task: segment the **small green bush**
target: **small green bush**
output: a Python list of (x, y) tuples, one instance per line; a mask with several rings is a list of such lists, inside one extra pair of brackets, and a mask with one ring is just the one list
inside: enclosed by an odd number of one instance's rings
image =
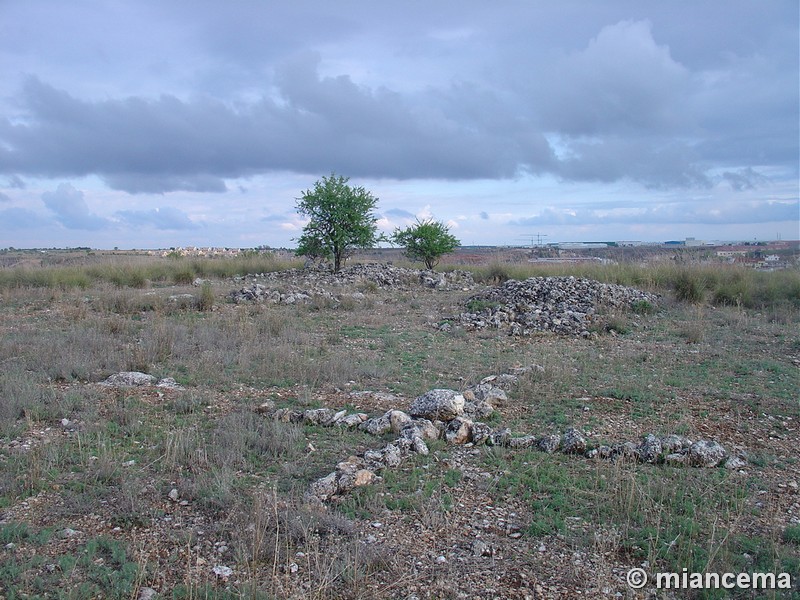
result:
[(200, 296), (198, 300), (198, 310), (205, 312), (213, 310), (214, 302), (215, 300), (213, 288), (210, 282), (207, 281), (202, 284)]
[(172, 279), (175, 284), (191, 284), (195, 278), (195, 274), (192, 268), (188, 266), (183, 266), (172, 273)]
[(783, 533), (783, 537), (784, 541), (797, 545), (800, 545), (800, 525), (791, 525), (787, 526)]
[(677, 299), (681, 301), (692, 303), (701, 303), (704, 297), (704, 282), (699, 273), (687, 269), (680, 271), (674, 281), (673, 285)]
[(484, 311), (491, 311), (495, 309), (499, 306), (498, 302), (494, 301), (479, 299), (471, 299), (466, 303), (466, 307), (469, 312), (476, 314), (480, 313)]
[(655, 312), (655, 308), (653, 304), (646, 300), (639, 300), (631, 303), (631, 309), (634, 313), (643, 315), (647, 314), (651, 314)]

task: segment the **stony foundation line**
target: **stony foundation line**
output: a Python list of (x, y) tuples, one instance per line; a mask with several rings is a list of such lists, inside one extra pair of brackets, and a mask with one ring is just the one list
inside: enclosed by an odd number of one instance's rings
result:
[(648, 433), (639, 443), (630, 441), (590, 448), (583, 433), (573, 427), (562, 434), (514, 436), (508, 428), (495, 429), (480, 420), (494, 413), (492, 402), (507, 400), (506, 391), (494, 385), (516, 381), (516, 374), (490, 376), (463, 393), (448, 389), (433, 389), (416, 398), (407, 412), (393, 408), (371, 419), (366, 413), (349, 413), (326, 408), (299, 410), (286, 408), (275, 410), (273, 403), (266, 403), (257, 410), (279, 421), (332, 427), (358, 428), (372, 435), (382, 435), (392, 432), (399, 437), (379, 449), (365, 451), (362, 456), (352, 456), (337, 465), (334, 471), (312, 483), (306, 493), (306, 501), (320, 503), (377, 480), (382, 470), (399, 466), (404, 459), (414, 454), (428, 455), (428, 441), (443, 439), (449, 444), (457, 445), (466, 444), (494, 446), (516, 449), (531, 448), (547, 453), (560, 452), (592, 459), (623, 460), (642, 463), (676, 465), (710, 468), (722, 465), (732, 469), (741, 468), (746, 463), (737, 456), (730, 456), (720, 443), (708, 440), (692, 441), (684, 436), (672, 435), (660, 437)]

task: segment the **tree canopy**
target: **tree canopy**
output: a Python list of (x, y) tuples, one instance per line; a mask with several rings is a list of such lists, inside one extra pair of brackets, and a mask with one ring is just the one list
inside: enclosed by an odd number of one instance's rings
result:
[(306, 216), (310, 219), (298, 241), (297, 255), (332, 259), (334, 272), (338, 272), (354, 248), (371, 248), (380, 239), (377, 234), (376, 217), (372, 214), (378, 199), (362, 187), (355, 187), (348, 185), (349, 178), (332, 174), (315, 182), (313, 190), (306, 190), (297, 201), (296, 209), (299, 214)]
[(442, 255), (452, 252), (460, 245), (459, 240), (449, 233), (449, 228), (439, 221), (425, 220), (403, 229), (397, 228), (392, 235), (392, 241), (405, 248), (405, 254), (409, 259), (423, 262), (427, 269), (432, 269), (437, 264)]

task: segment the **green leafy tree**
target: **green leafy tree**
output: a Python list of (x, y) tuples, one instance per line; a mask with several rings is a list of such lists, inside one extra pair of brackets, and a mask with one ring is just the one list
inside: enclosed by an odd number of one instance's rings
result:
[(362, 187), (355, 187), (348, 185), (349, 178), (338, 176), (332, 173), (329, 177), (324, 177), (315, 183), (313, 190), (306, 190), (297, 201), (296, 209), (299, 214), (306, 216), (310, 219), (298, 241), (297, 255), (313, 258), (324, 257), (333, 261), (334, 272), (338, 272), (355, 248), (371, 248), (381, 239), (377, 234), (376, 217), (372, 214), (378, 199)]
[(437, 264), (442, 255), (453, 252), (460, 244), (459, 240), (449, 233), (449, 228), (439, 221), (425, 220), (403, 229), (397, 228), (392, 235), (392, 241), (405, 248), (405, 254), (409, 259), (423, 262), (427, 269), (432, 269)]

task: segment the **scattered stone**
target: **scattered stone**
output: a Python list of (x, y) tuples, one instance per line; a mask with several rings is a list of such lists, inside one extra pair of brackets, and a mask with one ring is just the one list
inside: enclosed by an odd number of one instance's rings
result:
[(312, 497), (324, 502), (337, 493), (337, 474), (335, 471), (330, 473), (326, 476), (311, 483), (306, 497)]
[(338, 464), (335, 474), (336, 489), (334, 493), (339, 494), (346, 493), (354, 488), (370, 484), (376, 479), (375, 473), (367, 469), (363, 468), (363, 462), (353, 457), (349, 460)]
[(583, 454), (586, 450), (586, 440), (582, 432), (574, 428), (571, 428), (564, 434), (561, 449), (566, 454)]
[(260, 405), (254, 411), (259, 414), (266, 415), (271, 414), (275, 409), (275, 402), (271, 400), (267, 400)]
[(412, 448), (415, 453), (425, 456), (429, 455), (429, 449), (427, 445), (423, 439), (419, 437), (413, 437), (412, 440)]
[(176, 488), (172, 488), (168, 495), (168, 497), (171, 501), (176, 502), (178, 501), (179, 497), (179, 493), (177, 489)]
[(358, 426), (364, 422), (368, 419), (368, 415), (364, 413), (356, 413), (347, 415), (335, 421), (336, 425), (349, 428), (353, 428)]
[(410, 410), (410, 414), (415, 417), (420, 417), (432, 420), (438, 420), (449, 421), (463, 414), (465, 402), (464, 396), (453, 390), (447, 389), (435, 389), (427, 392), (416, 399), (412, 404)]
[(636, 461), (639, 459), (638, 450), (638, 446), (634, 443), (630, 441), (616, 444), (611, 447), (611, 458), (615, 460), (626, 461)]
[(520, 449), (529, 448), (535, 446), (537, 441), (534, 435), (528, 435), (520, 437), (513, 438), (509, 438), (506, 443), (509, 448), (516, 449)]
[(110, 376), (98, 385), (113, 387), (132, 387), (153, 385), (158, 381), (154, 376), (140, 372), (120, 372)]
[(313, 425), (326, 425), (332, 422), (336, 413), (332, 410), (327, 408), (321, 408), (319, 409), (308, 409), (304, 411), (302, 419), (304, 424)]
[(516, 373), (510, 373), (487, 376), (480, 381), (480, 384), (490, 384), (503, 390), (506, 390), (518, 384), (519, 380), (518, 375), (523, 374), (525, 371), (520, 368), (516, 368), (515, 371), (521, 371)]
[(664, 456), (664, 463), (668, 465), (675, 466), (679, 466), (687, 463), (687, 455), (679, 453), (672, 453)]
[(482, 401), (491, 405), (495, 405), (505, 403), (508, 399), (506, 392), (502, 389), (493, 385), (489, 382), (484, 382), (467, 389), (474, 397), (476, 401)]
[(733, 470), (740, 469), (746, 466), (747, 462), (737, 456), (731, 456), (724, 462), (724, 468)]
[(157, 596), (157, 592), (155, 589), (148, 587), (141, 587), (137, 596), (137, 600), (153, 600)]
[(505, 427), (504, 429), (493, 432), (489, 435), (486, 441), (486, 444), (492, 446), (507, 446), (508, 442), (511, 437), (511, 430)]
[(387, 413), (389, 418), (391, 431), (398, 435), (407, 424), (411, 423), (411, 417), (405, 412), (398, 410), (391, 410)]
[(387, 433), (392, 430), (392, 425), (389, 411), (380, 417), (372, 418), (368, 419), (359, 425), (359, 429), (360, 429), (372, 435), (378, 436)]
[(688, 461), (691, 466), (705, 467), (708, 468), (718, 466), (726, 457), (726, 451), (719, 443), (711, 441), (701, 440), (691, 445), (688, 452)]
[(487, 442), (491, 432), (490, 426), (482, 422), (473, 422), (472, 429), (472, 442), (476, 445), (482, 444)]
[(218, 565), (213, 567), (212, 572), (216, 576), (221, 579), (227, 579), (233, 574), (233, 570), (226, 566)]
[(171, 377), (167, 377), (162, 379), (157, 382), (156, 387), (164, 389), (177, 390), (185, 390), (184, 387), (177, 383), (175, 379)]
[(676, 435), (668, 435), (660, 439), (663, 453), (667, 454), (684, 452), (688, 450), (692, 444), (691, 440), (685, 437)]
[(441, 433), (434, 423), (427, 419), (421, 418), (414, 418), (404, 426), (400, 433), (401, 437), (405, 437), (411, 439), (418, 436), (424, 440), (433, 441), (439, 439)]
[(557, 434), (553, 434), (542, 437), (538, 442), (538, 448), (542, 451), (548, 453), (553, 453), (558, 450), (561, 443), (561, 436)]
[(487, 557), (495, 555), (495, 549), (482, 540), (476, 540), (472, 543), (470, 548), (473, 556), (478, 557)]
[(647, 463), (653, 463), (657, 461), (662, 453), (662, 445), (661, 440), (652, 434), (649, 434), (644, 437), (642, 442), (637, 449), (637, 453), (640, 460)]
[(274, 413), (273, 417), (275, 420), (287, 423), (298, 423), (302, 422), (304, 414), (302, 411), (286, 408), (282, 408), (284, 409), (279, 409)]
[(68, 527), (61, 530), (59, 534), (61, 538), (66, 539), (71, 539), (79, 536), (82, 532)]
[(472, 427), (473, 423), (470, 419), (462, 417), (458, 417), (448, 422), (445, 432), (445, 438), (448, 443), (458, 445), (466, 444), (471, 441), (472, 435)]
[(493, 414), (494, 410), (493, 406), (484, 401), (472, 401), (466, 400), (463, 414), (472, 419), (485, 419), (489, 417)]

